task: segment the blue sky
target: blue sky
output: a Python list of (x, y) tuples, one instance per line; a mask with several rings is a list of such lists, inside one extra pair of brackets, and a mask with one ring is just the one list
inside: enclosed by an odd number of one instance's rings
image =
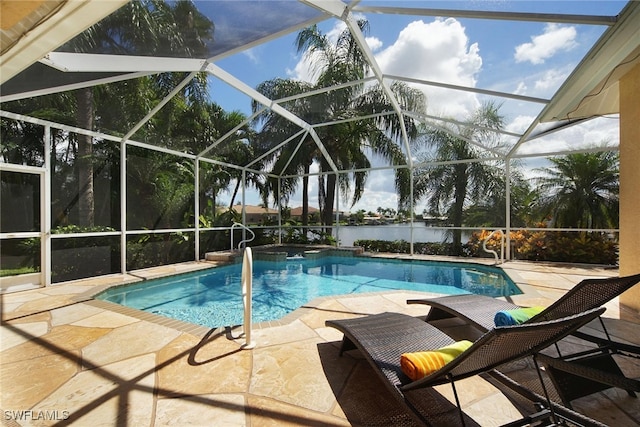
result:
[[(550, 98), (575, 66), (605, 30), (603, 26), (514, 22), (396, 15), (366, 14), (370, 25), (367, 40), (383, 72), (411, 77), (545, 98)], [(295, 53), (294, 33), (219, 61), (218, 65), (252, 87), (263, 81), (277, 77), (312, 80), (304, 56)], [(537, 1), (533, 2), (490, 0), (458, 2), (372, 2), (362, 1), (361, 5), (373, 5), (484, 10), (599, 15), (616, 15), (627, 2), (613, 1)], [(600, 119), (592, 123), (539, 142), (527, 149), (534, 151), (599, 143), (604, 140), (617, 142), (617, 120)], [(460, 92), (453, 93), (422, 86), (427, 96), (427, 111), (463, 119), (487, 98), (475, 94)], [(388, 173), (371, 173), (362, 202), (351, 209), (375, 210), (377, 206), (396, 207), (391, 178)], [(542, 105), (508, 101), (502, 107), (507, 129), (520, 132), (540, 111)], [(212, 99), (226, 109), (250, 114), (250, 99), (220, 81), (212, 80)], [(339, 20), (327, 20), (318, 25), (325, 34), (335, 34), (344, 27)], [(247, 203), (257, 203), (253, 197), (248, 196)], [(295, 196), (290, 206), (298, 206)], [(528, 162), (534, 167), (540, 160)], [(341, 210), (350, 208), (341, 202)], [(419, 204), (415, 211), (423, 211)]]

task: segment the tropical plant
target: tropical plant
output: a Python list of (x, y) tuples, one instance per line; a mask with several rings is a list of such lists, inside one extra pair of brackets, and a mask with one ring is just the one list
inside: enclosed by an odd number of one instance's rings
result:
[(559, 227), (600, 228), (617, 228), (619, 221), (619, 153), (612, 151), (604, 151), (589, 153), (576, 153), (548, 158), (553, 166), (537, 169), (542, 175), (535, 180), (543, 195), (540, 205), (543, 211), (550, 216), (552, 225)]
[[(164, 54), (206, 55), (206, 41), (213, 39), (213, 23), (200, 13), (192, 2), (183, 0), (172, 3), (156, 0), (142, 0), (129, 3), (70, 41), (63, 49), (78, 52), (93, 52), (136, 55)], [(93, 137), (83, 134), (77, 134), (78, 190), (79, 221), (81, 225), (93, 225), (94, 217), (94, 184)], [(94, 131), (97, 119), (102, 116), (96, 113), (96, 105), (105, 106), (109, 105), (112, 111), (118, 111), (120, 118), (123, 112), (105, 101), (105, 94), (109, 94), (109, 86), (98, 89), (89, 87), (75, 91), (76, 101), (77, 127)], [(206, 78), (193, 79), (183, 92), (190, 95), (199, 94), (196, 98), (203, 99), (202, 85), (206, 85)], [(169, 73), (154, 77), (158, 87), (175, 87), (175, 76)], [(135, 87), (136, 83), (115, 85), (111, 87)], [(94, 102), (98, 91), (102, 92), (101, 102)], [(115, 92), (115, 97), (120, 96), (120, 92)]]
[[(199, 108), (202, 114), (192, 113), (186, 114), (181, 121), (181, 128), (180, 135), (189, 135), (190, 141), (188, 151), (215, 162), (200, 161), (200, 201), (201, 213), (206, 213), (212, 220), (217, 215), (218, 201), (218, 192), (228, 190), (230, 185), (236, 181), (228, 204), (229, 210), (234, 205), (237, 194), (242, 183), (243, 174), (241, 169), (232, 167), (227, 165), (246, 165), (256, 156), (257, 148), (255, 142), (254, 132), (246, 122), (245, 115), (237, 111), (228, 112), (215, 103), (193, 104), (205, 106)], [(260, 174), (249, 171), (245, 173), (246, 183), (260, 189), (262, 185), (262, 180)], [(211, 150), (202, 150), (215, 144), (215, 148)], [(262, 166), (258, 164), (254, 167), (258, 169)], [(220, 139), (226, 135), (225, 140)]]
[(456, 227), (452, 231), (453, 255), (462, 255), (462, 230), (464, 209), (470, 204), (492, 196), (499, 189), (498, 171), (495, 165), (488, 162), (470, 160), (481, 159), (482, 153), (475, 144), (480, 143), (493, 149), (500, 142), (495, 139), (495, 131), (503, 127), (503, 118), (499, 113), (499, 107), (493, 103), (486, 103), (473, 113), (466, 123), (444, 126), (426, 128), (422, 137), (417, 140), (416, 155), (425, 166), (415, 169), (414, 190), (416, 197), (428, 197), (429, 213), (433, 216), (447, 216), (450, 224)]
[[(464, 210), (463, 221), (467, 226), (497, 227), (504, 227), (506, 223), (506, 183), (505, 176), (496, 173), (494, 177), (496, 181), (493, 194), (489, 197), (477, 201)], [(510, 176), (510, 226), (515, 227), (523, 227), (530, 225), (539, 220), (538, 216), (537, 203), (539, 199), (539, 191), (531, 186), (529, 180), (525, 179), (520, 170), (512, 166)]]
[[(394, 110), (393, 106), (380, 85), (351, 84), (339, 89), (321, 91), (340, 84), (358, 82), (369, 72), (369, 65), (349, 30), (344, 30), (334, 42), (314, 25), (301, 31), (296, 38), (296, 47), (299, 53), (304, 52), (317, 74), (316, 83), (310, 83), (287, 79), (277, 79), (266, 81), (257, 86), (257, 90), (269, 98), (275, 100), (287, 98), (286, 107), (298, 117), (310, 124), (331, 123), (314, 128), (324, 148), (324, 151), (308, 132), (300, 139), (280, 147), (275, 146), (298, 132), (299, 127), (270, 110), (262, 111), (256, 121), (262, 125), (258, 137), (265, 146), (265, 152), (272, 147), (272, 174), (283, 176), (302, 175), (303, 225), (308, 224), (308, 181), (311, 164), (316, 163), (320, 169), (318, 191), (322, 224), (332, 224), (336, 189), (347, 198), (350, 194), (352, 206), (362, 197), (370, 164), (367, 154), (371, 153), (394, 165), (406, 165), (406, 157), (397, 142), (402, 136), (404, 126), (410, 139), (418, 134), (414, 121), (405, 117), (403, 122), (397, 114), (383, 114)], [(415, 112), (423, 112), (426, 104), (423, 93), (400, 82), (395, 82), (389, 87), (402, 107)], [(408, 169), (398, 168), (396, 175), (396, 186), (403, 201), (409, 197)], [(285, 201), (297, 190), (298, 178), (282, 178), (280, 193)], [(265, 201), (269, 194), (275, 194), (278, 180), (272, 179), (268, 184), (263, 195)], [(340, 170), (358, 170), (354, 172), (337, 174), (332, 169), (331, 162)], [(358, 20), (360, 30), (367, 31), (367, 20)], [(305, 98), (298, 95), (317, 89), (317, 94)], [(255, 100), (251, 106), (256, 113), (260, 107)], [(331, 160), (323, 151), (330, 154)]]
[[(599, 264), (608, 265), (616, 265), (618, 260), (618, 244), (605, 233), (595, 232), (586, 233), (578, 232), (556, 232), (538, 229), (534, 231), (528, 230), (511, 231), (510, 238), (516, 259), (525, 260)], [(502, 243), (501, 237), (488, 230), (473, 233), (466, 246), (470, 256), (481, 257), (487, 257), (491, 255), (483, 249), (483, 243), (490, 250), (500, 252)], [(534, 224), (539, 228), (544, 228), (545, 224)]]
[(132, 147), (128, 150), (127, 187), (127, 229), (149, 229), (149, 230), (179, 228), (189, 225), (193, 226), (193, 207), (194, 187), (193, 170), (189, 161), (172, 155)]
[[(353, 242), (354, 246), (362, 247), (364, 251), (369, 252), (407, 253), (410, 253), (411, 247), (410, 242), (403, 240), (388, 241), (386, 240), (376, 240), (360, 239)], [(414, 254), (431, 255), (448, 255), (451, 251), (451, 244), (435, 242), (414, 242), (413, 247)]]

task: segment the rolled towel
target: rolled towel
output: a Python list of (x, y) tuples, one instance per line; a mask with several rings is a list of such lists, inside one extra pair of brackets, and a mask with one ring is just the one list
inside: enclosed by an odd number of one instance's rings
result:
[(438, 349), (430, 351), (407, 353), (402, 354), (400, 360), (401, 370), (413, 381), (424, 377), (438, 370), (458, 356), (472, 345), (472, 341), (463, 340)]
[(538, 314), (546, 308), (539, 306), (535, 306), (533, 307), (526, 307), (510, 310), (505, 310), (497, 312), (494, 318), (494, 322), (496, 326), (508, 326), (517, 325), (525, 322), (531, 318)]

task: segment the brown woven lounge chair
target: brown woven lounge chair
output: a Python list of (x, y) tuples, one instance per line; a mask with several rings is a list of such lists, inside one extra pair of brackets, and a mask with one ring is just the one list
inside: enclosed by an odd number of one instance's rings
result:
[[(640, 357), (640, 347), (614, 341), (610, 336), (603, 321), (599, 319), (606, 338), (597, 337), (577, 330), (572, 335), (597, 345), (593, 350), (578, 354), (562, 355), (557, 347), (560, 358), (542, 357), (541, 361), (549, 367), (548, 371), (564, 404), (569, 406), (572, 400), (612, 387), (622, 388), (633, 396), (640, 391), (640, 381), (625, 376), (613, 358), (614, 354), (635, 357)], [(640, 274), (625, 277), (583, 280), (543, 311), (530, 319), (527, 323), (552, 320), (583, 312), (603, 305), (640, 282)], [(410, 299), (406, 303), (430, 305), (430, 309), (426, 317), (427, 322), (455, 317), (463, 320), (483, 332), (490, 330), (495, 327), (494, 316), (498, 311), (518, 309), (519, 306), (509, 302), (481, 295), (467, 294), (424, 299)]]
[[(462, 412), (455, 386), (455, 381), (490, 371), (502, 364), (531, 356), (581, 327), (604, 312), (604, 307), (576, 315), (552, 321), (494, 328), (475, 341), (472, 346), (442, 368), (419, 380), (412, 381), (401, 371), (400, 358), (403, 353), (434, 350), (453, 343), (453, 339), (435, 327), (418, 318), (398, 313), (385, 313), (358, 318), (326, 321), (326, 325), (338, 329), (344, 334), (340, 354), (351, 349), (359, 349), (394, 396), (409, 409), (416, 421), (423, 425), (443, 426), (448, 425), (478, 425)], [(541, 417), (563, 418), (572, 420), (575, 424), (596, 426), (601, 424), (547, 400), (546, 409), (532, 417), (528, 416), (509, 425), (526, 425)], [(456, 402), (454, 409), (435, 403), (433, 386), (451, 383)]]

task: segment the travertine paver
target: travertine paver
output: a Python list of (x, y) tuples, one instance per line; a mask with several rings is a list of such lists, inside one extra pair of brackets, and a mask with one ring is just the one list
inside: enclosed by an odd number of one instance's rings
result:
[(349, 318), (355, 316), (343, 304), (334, 299), (324, 301), (318, 305), (318, 309), (312, 311), (301, 319), (305, 324), (314, 329), (320, 328), (324, 328), (325, 320), (330, 317), (332, 319), (340, 319)]
[(3, 308), (5, 312), (8, 310), (3, 306), (6, 304), (18, 304), (22, 303), (35, 301), (39, 299), (45, 298), (48, 296), (39, 290), (32, 290), (20, 292), (11, 293), (7, 294), (2, 294)]
[[(78, 321), (101, 313), (103, 311), (84, 303), (78, 303), (65, 306), (51, 310), (51, 324), (54, 326), (65, 324), (70, 324)], [(107, 325), (112, 326), (107, 323), (102, 325)]]
[(273, 327), (266, 329), (253, 331), (252, 340), (255, 344), (261, 348), (272, 346), (276, 346), (285, 345), (293, 341), (298, 341), (315, 338), (317, 337), (315, 331), (300, 320), (296, 320), (287, 325)]
[[(143, 425), (197, 425), (266, 426), (311, 425), (333, 426), (356, 425), (392, 425), (409, 421), (410, 417), (402, 406), (397, 403), (369, 365), (356, 350), (338, 357), (341, 332), (324, 326), (325, 320), (351, 317), (386, 311), (397, 311), (423, 316), (426, 306), (405, 304), (406, 299), (416, 297), (412, 292), (377, 293), (333, 298), (310, 303), (309, 307), (276, 326), (254, 329), (253, 336), (257, 346), (254, 350), (240, 350), (239, 329), (210, 331), (205, 336), (206, 328), (183, 329), (155, 323), (151, 317), (133, 317), (79, 300), (88, 296), (83, 292), (94, 286), (140, 280), (131, 275), (113, 275), (62, 284), (50, 288), (2, 295), (3, 319), (12, 319), (0, 326), (0, 407), (6, 411), (51, 411), (56, 415), (67, 413), (69, 420), (19, 420), (20, 425), (51, 425), (57, 422), (82, 426)], [(616, 275), (617, 271), (592, 268), (567, 268), (539, 263), (514, 262), (503, 265), (526, 294), (511, 297), (518, 304), (549, 304), (571, 286), (584, 278)], [(491, 426), (518, 418), (514, 408), (497, 389), (480, 377), (473, 377), (457, 385), (466, 412), (483, 425)], [(613, 389), (574, 401), (575, 408), (612, 425), (637, 425), (640, 418), (640, 399), (629, 398), (624, 391)], [(638, 342), (637, 324), (606, 318), (607, 325), (618, 339)], [(146, 270), (141, 275), (148, 277), (203, 267), (198, 262)], [(640, 377), (640, 362), (625, 360), (624, 371)], [(616, 318), (620, 312), (615, 301), (607, 305), (605, 316)], [(453, 401), (450, 386), (438, 386), (440, 397)], [(513, 365), (514, 371), (529, 366), (524, 362)], [(582, 349), (580, 342), (569, 340), (568, 345)], [(434, 295), (423, 293), (417, 297), (429, 297)]]
[(352, 425), (344, 418), (344, 415), (333, 415), (309, 410), (268, 398), (253, 396), (249, 396), (247, 403), (250, 412), (251, 426), (270, 427), (311, 426), (325, 427), (339, 426), (343, 427)]
[(89, 291), (95, 287), (95, 284), (88, 284), (86, 285), (75, 285), (63, 287), (55, 286), (51, 286), (40, 290), (41, 293), (48, 295), (61, 295), (80, 294)]
[[(37, 340), (30, 340), (12, 348), (6, 350), (1, 353), (2, 359), (2, 363), (9, 363), (23, 360), (36, 359), (40, 357), (54, 354), (58, 354), (80, 350), (87, 345), (109, 332), (109, 329), (103, 328), (89, 328), (77, 326), (63, 325), (52, 329), (48, 333), (43, 335)], [(77, 358), (77, 353), (73, 353)]]
[(2, 381), (0, 407), (4, 410), (25, 410), (29, 409), (52, 393), (59, 387), (74, 376), (79, 370), (79, 364), (77, 359), (71, 359), (62, 355), (55, 354), (43, 356), (35, 359), (27, 359), (15, 362), (0, 364), (0, 377)]
[(0, 341), (2, 351), (24, 343), (34, 338), (39, 337), (47, 333), (49, 329), (48, 322), (19, 323), (12, 322), (4, 324), (4, 327), (0, 328)]
[(323, 412), (327, 411), (331, 408), (334, 395), (328, 384), (321, 365), (317, 347), (318, 340), (307, 340), (290, 343), (285, 346), (276, 346), (253, 349), (253, 371), (251, 377), (250, 393), (269, 397), (301, 407)]
[(217, 335), (205, 341), (188, 334), (182, 334), (160, 349), (157, 354), (158, 378), (158, 394), (164, 397), (218, 393), (240, 393), (246, 391), (251, 371), (251, 352), (241, 350), (238, 344), (229, 340), (223, 335)]
[[(484, 379), (478, 376), (471, 377), (456, 381), (456, 388), (458, 393), (458, 397), (465, 408), (496, 393), (496, 388)], [(450, 384), (445, 384), (435, 387), (437, 391), (449, 400), (453, 402), (455, 399), (452, 388)]]
[[(477, 400), (470, 404), (464, 405), (465, 413), (475, 420), (483, 420), (483, 427), (501, 426), (519, 418), (522, 416), (506, 397), (494, 389), (493, 393), (489, 394), (482, 398)], [(490, 420), (487, 414), (491, 414)]]
[(381, 295), (375, 295), (369, 296), (366, 295), (362, 296), (357, 296), (341, 299), (341, 303), (353, 313), (359, 315), (374, 314), (383, 312), (396, 311), (402, 310), (400, 309), (402, 308), (390, 300)]
[(2, 306), (2, 319), (6, 319), (6, 313), (15, 313), (23, 303), (21, 302), (15, 302), (3, 301)]
[(70, 414), (69, 421), (76, 421), (81, 425), (89, 425), (94, 426), (103, 425), (108, 426), (117, 425), (119, 420), (127, 421), (127, 425), (149, 425), (153, 407), (153, 399), (155, 376), (155, 355), (151, 353), (79, 373), (38, 404), (33, 410), (39, 411), (54, 410), (67, 410)]
[(54, 307), (58, 307), (72, 303), (72, 302), (68, 295), (61, 294), (63, 295), (56, 295), (52, 296), (48, 295), (44, 295), (44, 297), (31, 301), (23, 303), (18, 309), (17, 311), (23, 313), (37, 313), (45, 310), (49, 310)]
[(43, 312), (30, 314), (22, 316), (18, 316), (14, 318), (6, 321), (14, 325), (34, 323), (40, 322), (44, 322), (50, 325), (51, 319), (51, 311), (41, 311)]
[(72, 323), (73, 326), (96, 327), (103, 327), (108, 324), (111, 328), (115, 328), (137, 322), (140, 320), (135, 318), (114, 312), (98, 310), (97, 314), (82, 319)]
[(139, 355), (159, 350), (181, 333), (181, 332), (147, 322), (140, 321), (135, 323), (116, 328), (91, 344), (84, 348), (82, 354), (84, 360), (98, 366), (104, 365)]
[(246, 419), (244, 411), (244, 396), (237, 394), (226, 395), (222, 394), (210, 394), (212, 395), (188, 396), (181, 398), (158, 399), (154, 426), (205, 426), (209, 425), (222, 426), (234, 426), (241, 427), (246, 425)]

